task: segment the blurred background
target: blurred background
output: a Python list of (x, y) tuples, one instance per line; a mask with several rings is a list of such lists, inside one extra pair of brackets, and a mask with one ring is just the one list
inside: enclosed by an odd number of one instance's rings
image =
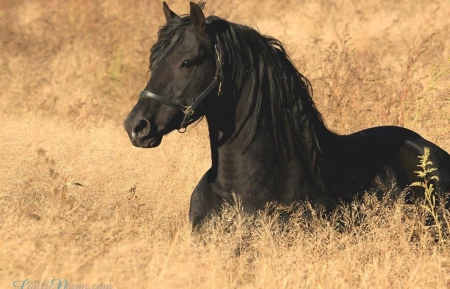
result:
[[(76, 282), (112, 282), (125, 288), (139, 288), (136, 276), (153, 280), (161, 288), (189, 279), (193, 288), (202, 282), (192, 277), (197, 270), (186, 265), (198, 266), (202, 264), (237, 269), (225, 261), (187, 261), (198, 254), (191, 243), (187, 218), (190, 193), (210, 164), (208, 141), (205, 121), (181, 135), (175, 132), (164, 138), (159, 148), (146, 150), (135, 148), (130, 143), (122, 124), (148, 80), (149, 51), (156, 38), (159, 27), (165, 23), (161, 1), (147, 0), (120, 1), (0, 0), (0, 7), (0, 213), (0, 280), (9, 286), (13, 280), (32, 279), (45, 280), (58, 276)], [(367, 1), (299, 0), (273, 1), (209, 0), (204, 10), (205, 15), (216, 15), (227, 20), (250, 26), (281, 41), (301, 73), (310, 80), (314, 89), (313, 97), (329, 129), (343, 134), (378, 125), (398, 125), (413, 129), (450, 152), (450, 4), (447, 0), (389, 1), (373, 0)], [(189, 1), (169, 0), (168, 5), (178, 14), (189, 13)], [(216, 276), (231, 287), (246, 283), (232, 283), (234, 279), (218, 269)], [(318, 273), (316, 282), (316, 286), (327, 284), (327, 279)], [(178, 259), (166, 263), (173, 250), (178, 250)], [(381, 265), (367, 274), (379, 275)], [(352, 275), (348, 284), (360, 279)], [(181, 274), (188, 266), (191, 273)], [(212, 276), (205, 284), (214, 284)], [(425, 262), (423, 266), (437, 270)], [(256, 273), (264, 267), (254, 267)]]

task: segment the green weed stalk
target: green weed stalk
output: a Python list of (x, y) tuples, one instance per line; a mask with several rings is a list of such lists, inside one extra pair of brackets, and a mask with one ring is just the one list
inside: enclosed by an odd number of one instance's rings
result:
[(424, 189), (424, 200), (421, 206), (433, 219), (439, 234), (439, 240), (443, 242), (443, 236), (438, 213), (436, 209), (436, 197), (435, 188), (432, 181), (438, 181), (439, 177), (433, 174), (437, 169), (433, 167), (433, 163), (429, 160), (430, 150), (427, 146), (426, 148), (425, 146), (423, 155), (419, 157), (421, 163), (417, 166), (421, 169), (415, 172), (422, 181), (413, 182), (410, 186), (420, 187)]

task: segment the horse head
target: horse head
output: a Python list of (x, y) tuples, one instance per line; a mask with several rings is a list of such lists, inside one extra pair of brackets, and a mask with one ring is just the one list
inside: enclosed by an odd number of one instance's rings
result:
[(167, 23), (159, 31), (158, 40), (151, 49), (150, 63), (151, 77), (135, 106), (129, 114), (124, 124), (126, 130), (133, 145), (146, 148), (159, 146), (164, 135), (174, 130), (184, 131), (188, 125), (203, 116), (204, 98), (215, 91), (220, 84), (218, 78), (218, 65), (220, 61), (220, 56), (214, 48), (213, 39), (208, 33), (205, 17), (202, 10), (203, 4), (190, 3), (190, 15), (180, 17), (172, 11), (164, 1), (163, 8)]

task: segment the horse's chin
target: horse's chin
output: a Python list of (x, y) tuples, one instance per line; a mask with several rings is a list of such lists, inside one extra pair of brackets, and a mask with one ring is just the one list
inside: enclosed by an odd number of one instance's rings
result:
[(162, 140), (162, 136), (158, 136), (158, 137), (152, 139), (152, 141), (148, 144), (147, 148), (154, 148), (159, 146)]
[(154, 148), (159, 146), (162, 140), (162, 136), (163, 138), (162, 134), (161, 136), (157, 136), (152, 138), (148, 138), (141, 140), (132, 142), (133, 145), (137, 147), (144, 148)]

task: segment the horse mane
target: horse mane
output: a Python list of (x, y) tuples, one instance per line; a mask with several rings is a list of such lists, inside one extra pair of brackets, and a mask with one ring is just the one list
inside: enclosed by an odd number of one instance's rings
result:
[(287, 54), (281, 42), (273, 37), (262, 35), (257, 31), (247, 26), (226, 21), (215, 16), (211, 16), (207, 18), (209, 34), (213, 36), (223, 55), (223, 71), (227, 84), (232, 86), (235, 95), (245, 96), (247, 111), (240, 124), (236, 126), (235, 135), (239, 134), (244, 124), (248, 123), (251, 128), (251, 132), (248, 136), (244, 145), (244, 149), (249, 146), (253, 139), (257, 129), (261, 113), (265, 106), (270, 107), (272, 127), (277, 149), (288, 158), (298, 158), (302, 164), (309, 164), (308, 169), (318, 173), (318, 159), (322, 156), (317, 134), (326, 130), (324, 122), (312, 99), (312, 87), (308, 79), (299, 72)]
[[(287, 158), (297, 158), (307, 172), (320, 174), (318, 163), (322, 155), (317, 135), (326, 130), (324, 122), (312, 99), (312, 87), (308, 79), (299, 72), (287, 54), (281, 42), (272, 37), (263, 35), (254, 29), (247, 26), (234, 23), (224, 20), (216, 16), (210, 16), (206, 18), (207, 24), (207, 32), (220, 49), (222, 58), (222, 76), (227, 94), (231, 91), (232, 97), (246, 96), (246, 112), (240, 123), (236, 125), (235, 130), (231, 138), (235, 138), (241, 131), (244, 126), (248, 124), (251, 129), (243, 147), (243, 151), (250, 145), (256, 133), (261, 115), (269, 106), (272, 123), (272, 128), (277, 149)], [(186, 29), (191, 26), (191, 19), (189, 15), (185, 15), (170, 20), (166, 25), (160, 28), (158, 35), (158, 40), (151, 49), (150, 64), (150, 70), (174, 50), (183, 39)], [(203, 38), (197, 35), (206, 51), (213, 49)], [(191, 31), (196, 33), (195, 28)]]

